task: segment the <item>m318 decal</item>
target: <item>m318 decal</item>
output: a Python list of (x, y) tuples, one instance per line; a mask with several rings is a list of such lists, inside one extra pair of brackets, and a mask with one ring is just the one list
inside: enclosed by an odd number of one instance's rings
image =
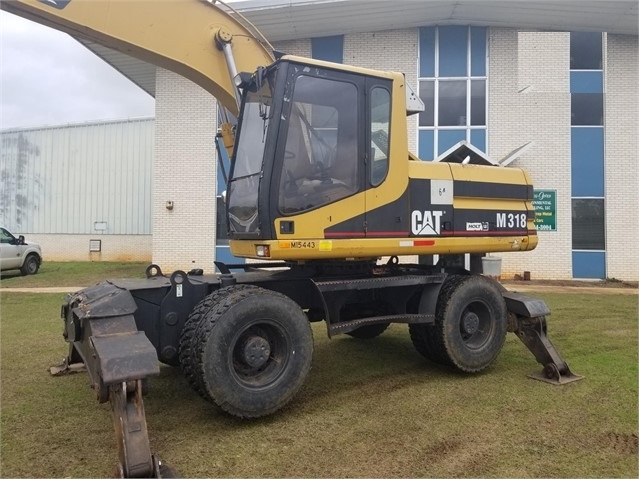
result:
[(526, 213), (496, 213), (496, 227), (499, 228), (523, 229), (526, 228), (527, 222)]

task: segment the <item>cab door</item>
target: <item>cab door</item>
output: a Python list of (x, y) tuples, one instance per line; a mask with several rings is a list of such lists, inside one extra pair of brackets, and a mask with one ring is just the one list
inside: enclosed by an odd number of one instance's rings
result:
[(272, 190), (277, 192), (277, 198), (271, 203), (277, 205), (277, 210), (272, 212), (274, 217), (279, 217), (279, 233), (300, 239), (305, 238), (318, 238), (337, 239), (360, 238), (365, 236), (364, 153), (364, 77), (340, 71), (320, 68), (296, 68), (293, 64), (285, 96), (288, 100), (283, 108), (275, 160), (280, 166), (276, 172)]
[[(394, 238), (408, 236), (408, 196), (406, 190), (406, 171), (401, 171), (407, 160), (407, 155), (403, 149), (392, 158), (391, 153), (392, 84), (391, 80), (371, 77), (367, 79), (367, 95), (365, 129), (366, 160), (365, 196), (366, 206), (366, 238)], [(395, 143), (407, 141), (395, 130)]]

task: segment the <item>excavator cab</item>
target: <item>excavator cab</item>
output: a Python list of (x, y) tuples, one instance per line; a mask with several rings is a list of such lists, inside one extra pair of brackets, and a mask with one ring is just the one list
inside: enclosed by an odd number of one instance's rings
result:
[[(334, 214), (322, 214), (322, 208), (344, 201), (350, 218), (365, 215), (365, 192), (382, 184), (389, 171), (391, 102), (392, 80), (335, 69), (321, 62), (316, 65), (283, 58), (267, 68), (259, 70), (242, 84), (243, 98), (228, 190), (228, 226), (231, 240), (261, 239), (271, 241), (288, 234), (293, 238), (314, 239), (323, 238), (323, 228), (331, 226)], [(304, 231), (310, 217), (317, 232)], [(364, 234), (364, 222), (355, 234)]]

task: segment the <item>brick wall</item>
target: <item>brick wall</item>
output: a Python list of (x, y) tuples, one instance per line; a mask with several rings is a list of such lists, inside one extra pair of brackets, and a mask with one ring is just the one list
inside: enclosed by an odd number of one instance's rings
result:
[[(132, 261), (151, 262), (152, 254), (152, 235), (81, 235), (71, 234), (67, 235), (53, 234), (26, 234), (26, 241), (41, 244), (44, 262), (55, 261), (114, 261), (123, 262)], [(89, 252), (89, 246), (90, 240), (101, 240), (101, 252)]]
[[(405, 74), (407, 83), (417, 94), (418, 88), (417, 56), (418, 52), (418, 29), (403, 29), (401, 30), (392, 30), (370, 33), (362, 33), (346, 35), (344, 42), (344, 63), (349, 65), (386, 71), (393, 71)], [(417, 154), (417, 137), (418, 115), (414, 115), (407, 118), (409, 150)]]
[(605, 145), (606, 241), (607, 250), (606, 273), (609, 278), (639, 281), (639, 248), (636, 243), (636, 237), (639, 232), (639, 161), (636, 156), (639, 149), (638, 131), (639, 105), (639, 68), (638, 64), (639, 52), (637, 36), (621, 35), (608, 35), (604, 69), (605, 87)]
[[(216, 171), (215, 137), (217, 124), (215, 100), (209, 93), (177, 74), (158, 68), (156, 79), (156, 143), (153, 176), (152, 212), (153, 216), (153, 262), (158, 264), (166, 273), (180, 268), (187, 271), (193, 268), (202, 268), (207, 272), (214, 272), (215, 239)], [(166, 209), (167, 201), (173, 201), (173, 210)]]
[(307, 57), (311, 58), (311, 43), (310, 39), (301, 39), (297, 40), (293, 40), (281, 41), (273, 43), (273, 48), (285, 54)]
[(529, 271), (533, 279), (563, 279), (572, 278), (570, 126), (569, 52), (569, 33), (518, 32), (514, 29), (491, 28), (489, 38), (488, 144), (490, 157), (499, 160), (515, 149), (531, 141), (531, 147), (517, 160), (510, 165), (525, 168), (530, 175), (536, 188), (557, 189), (557, 232), (539, 232), (539, 244), (533, 252), (502, 253), (502, 276), (507, 277)]

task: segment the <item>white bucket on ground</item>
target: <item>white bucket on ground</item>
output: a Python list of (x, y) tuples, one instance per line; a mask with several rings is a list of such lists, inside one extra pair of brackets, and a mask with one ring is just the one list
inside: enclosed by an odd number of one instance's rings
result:
[(493, 256), (487, 256), (482, 258), (482, 271), (484, 275), (492, 278), (500, 281), (501, 274), (501, 270), (502, 258)]

